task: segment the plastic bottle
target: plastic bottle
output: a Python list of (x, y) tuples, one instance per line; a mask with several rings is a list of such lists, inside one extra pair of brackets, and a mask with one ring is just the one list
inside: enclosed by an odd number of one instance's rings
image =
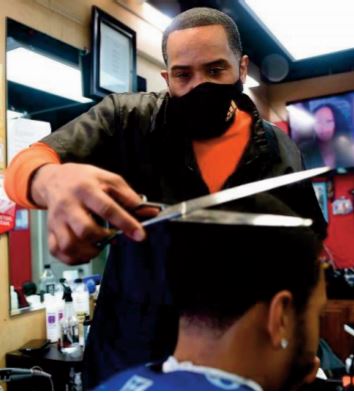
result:
[(62, 275), (66, 280), (66, 285), (70, 287), (73, 291), (74, 284), (74, 280), (78, 278), (78, 270), (64, 270), (62, 274)]
[(57, 282), (53, 272), (51, 268), (50, 264), (46, 264), (45, 266), (44, 264), (44, 270), (41, 276), (40, 281), (40, 291), (45, 293), (49, 293), (53, 295), (54, 295)]
[(55, 289), (55, 297), (58, 299), (63, 299), (64, 290), (64, 286), (68, 284), (66, 284), (66, 279), (64, 278), (60, 278), (58, 283), (56, 284)]
[(84, 279), (84, 269), (82, 268), (78, 268), (77, 272), (78, 270), (78, 278)]
[(11, 310), (18, 310), (19, 306), (19, 300), (18, 295), (13, 285), (11, 285), (10, 288), (10, 296), (11, 306)]
[(90, 278), (91, 279), (85, 280), (85, 283), (88, 291), (90, 295), (93, 295), (96, 291), (96, 284), (94, 280)]
[(64, 290), (65, 282), (66, 282), (65, 278), (61, 278), (56, 286), (55, 292), (55, 296), (57, 307), (57, 314), (59, 325), (59, 337), (60, 335), (60, 322), (61, 320), (64, 316), (64, 311), (65, 303), (63, 298), (64, 296)]
[(46, 319), (46, 325), (47, 339), (52, 342), (57, 342), (59, 338), (60, 329), (59, 326), (58, 309), (56, 300), (55, 296), (54, 296), (50, 294), (45, 294)]
[(84, 334), (83, 325), (85, 318), (90, 312), (89, 297), (89, 293), (85, 284), (81, 278), (79, 278), (74, 281), (74, 287), (75, 289), (72, 294), (73, 298), (74, 308), (79, 324), (79, 339), (80, 345), (84, 346)]
[(73, 353), (79, 349), (79, 341), (78, 322), (74, 311), (72, 293), (70, 287), (66, 286), (64, 288), (64, 299), (65, 303), (64, 308), (64, 315), (60, 322), (61, 330), (61, 336), (60, 341), (61, 351), (65, 353)]
[(82, 379), (81, 372), (75, 372), (74, 377), (74, 381), (73, 390), (77, 391), (81, 391), (83, 390), (82, 385)]
[(83, 330), (84, 346), (86, 346), (88, 335), (90, 330), (91, 324), (90, 316), (87, 315), (83, 323)]
[(74, 391), (74, 386), (75, 380), (74, 382), (75, 376), (75, 371), (74, 367), (71, 367), (69, 373), (68, 384), (66, 386), (66, 390), (69, 391)]
[(77, 314), (79, 313), (82, 314), (89, 315), (89, 293), (85, 284), (81, 278), (79, 278), (75, 280), (75, 289), (72, 294), (74, 305), (74, 309)]
[(77, 371), (76, 371), (74, 367), (71, 367), (69, 373), (69, 378), (67, 386), (66, 384), (66, 389), (69, 391), (82, 391), (82, 381), (81, 372)]

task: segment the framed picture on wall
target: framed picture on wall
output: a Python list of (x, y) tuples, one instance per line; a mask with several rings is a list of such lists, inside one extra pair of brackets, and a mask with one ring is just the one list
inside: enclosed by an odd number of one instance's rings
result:
[(313, 182), (313, 187), (318, 201), (324, 217), (327, 222), (328, 222), (328, 200), (327, 187), (327, 183), (323, 181), (324, 182)]
[(130, 28), (108, 14), (96, 7), (93, 7), (92, 22), (92, 39), (91, 62), (91, 87), (90, 95), (96, 98), (101, 98), (111, 93), (133, 92), (136, 91), (136, 35), (135, 31)]

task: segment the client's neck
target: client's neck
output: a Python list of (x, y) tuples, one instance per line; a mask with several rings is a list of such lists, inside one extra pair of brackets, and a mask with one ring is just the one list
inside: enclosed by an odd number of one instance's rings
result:
[(196, 365), (219, 369), (239, 376), (248, 379), (252, 379), (257, 382), (262, 386), (263, 380), (258, 368), (262, 363), (259, 342), (252, 333), (253, 329), (247, 328), (247, 321), (236, 323), (224, 331), (209, 328), (197, 323), (190, 322), (182, 318), (180, 321), (178, 342), (174, 354), (175, 358), (180, 362), (185, 361), (189, 361)]

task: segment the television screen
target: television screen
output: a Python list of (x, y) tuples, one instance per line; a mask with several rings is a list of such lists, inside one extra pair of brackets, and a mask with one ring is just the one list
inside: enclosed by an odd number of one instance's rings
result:
[(341, 94), (314, 98), (288, 103), (287, 105), (290, 133), (291, 138), (295, 141), (303, 155), (306, 168), (311, 168), (320, 167), (326, 165), (334, 169), (354, 167), (354, 91)]

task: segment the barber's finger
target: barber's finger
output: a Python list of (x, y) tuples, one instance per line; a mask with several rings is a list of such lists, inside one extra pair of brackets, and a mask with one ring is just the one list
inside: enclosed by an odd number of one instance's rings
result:
[(135, 217), (142, 218), (149, 218), (154, 217), (160, 213), (161, 212), (161, 208), (152, 207), (148, 206), (142, 206), (140, 209), (139, 205), (136, 209), (133, 209), (133, 213)]
[(88, 209), (99, 216), (104, 219), (117, 228), (122, 230), (126, 235), (134, 240), (139, 241), (143, 240), (146, 235), (144, 230), (140, 223), (129, 214), (117, 203), (104, 192), (99, 190), (98, 192), (89, 194), (85, 200), (85, 204)]
[(66, 264), (71, 265), (75, 264), (75, 259), (72, 255), (61, 252), (57, 239), (57, 238), (54, 232), (50, 232), (48, 236), (48, 247), (50, 252), (53, 256), (61, 261)]
[(58, 255), (59, 253), (64, 254), (68, 256), (74, 255), (78, 244), (78, 240), (73, 233), (65, 221), (58, 220), (58, 221), (54, 226), (52, 221), (48, 221), (48, 229), (51, 234), (53, 244), (55, 244), (55, 250), (50, 249)]
[(66, 224), (62, 224), (57, 226), (54, 231), (59, 251), (69, 256), (74, 253), (76, 248), (75, 239), (71, 231)]
[(50, 250), (53, 255), (60, 260), (66, 264), (75, 265), (89, 262), (93, 258), (98, 255), (100, 251), (95, 245), (90, 242), (81, 240), (75, 237), (74, 233), (67, 227), (63, 226), (60, 230), (56, 230), (56, 232), (51, 232), (48, 239)]
[(86, 210), (82, 209), (82, 210), (72, 214), (68, 215), (67, 219), (67, 223), (73, 232), (73, 233), (80, 241), (84, 240), (88, 242), (93, 244), (102, 239), (110, 235), (111, 231), (98, 224), (94, 218)]
[(58, 259), (59, 259), (65, 263), (72, 265), (77, 265), (86, 263), (91, 262), (89, 261), (98, 255), (98, 253), (97, 248), (93, 246), (89, 243), (85, 244), (81, 244), (77, 251), (74, 253), (69, 255), (61, 252), (58, 253)]
[(124, 178), (118, 175), (108, 172), (108, 177), (105, 181), (105, 187), (108, 187), (104, 191), (108, 193), (112, 198), (116, 200), (125, 207), (129, 208), (133, 208), (137, 206), (143, 202), (141, 195), (137, 194), (129, 185)]

